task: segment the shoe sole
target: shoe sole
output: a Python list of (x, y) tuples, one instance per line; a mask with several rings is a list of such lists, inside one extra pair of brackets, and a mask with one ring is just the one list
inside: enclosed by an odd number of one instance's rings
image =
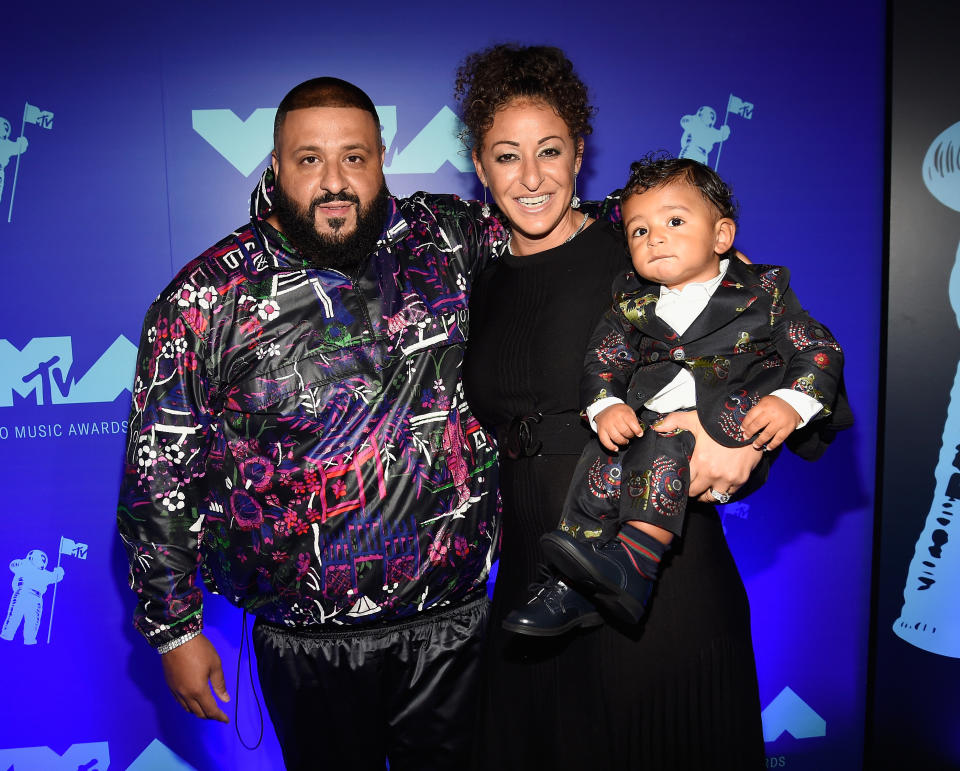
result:
[(580, 627), (587, 628), (595, 627), (603, 624), (603, 617), (598, 612), (592, 612), (583, 615), (561, 627), (550, 629), (513, 623), (506, 620), (501, 622), (502, 628), (513, 633), (527, 636), (540, 637), (548, 637), (559, 636)]
[(541, 538), (541, 544), (548, 562), (576, 589), (613, 614), (618, 620), (630, 624), (637, 624), (645, 612), (645, 606), (634, 597), (624, 592), (622, 588), (606, 581), (583, 556), (579, 550), (564, 539), (549, 532)]

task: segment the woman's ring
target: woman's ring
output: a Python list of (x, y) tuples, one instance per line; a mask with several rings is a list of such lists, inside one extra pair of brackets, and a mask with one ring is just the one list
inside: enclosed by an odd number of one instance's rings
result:
[(709, 491), (711, 495), (718, 503), (722, 504), (726, 504), (730, 501), (731, 495), (727, 492), (721, 492), (716, 490), (711, 487)]

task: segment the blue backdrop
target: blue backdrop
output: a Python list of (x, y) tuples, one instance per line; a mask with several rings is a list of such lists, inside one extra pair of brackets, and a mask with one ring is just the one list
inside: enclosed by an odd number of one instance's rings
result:
[[(11, 587), (0, 646), (5, 721), (0, 721), (0, 769), (277, 769), (280, 755), (269, 722), (259, 751), (244, 751), (230, 727), (187, 717), (166, 690), (157, 657), (129, 626), (133, 599), (113, 522), (135, 348), (144, 309), (181, 265), (246, 219), (248, 195), (269, 156), (273, 110), (288, 88), (316, 74), (337, 75), (365, 88), (382, 111), (391, 191), (402, 195), (420, 189), (474, 196), (479, 192), (467, 155), (457, 143), (452, 85), (454, 69), (467, 52), (504, 40), (558, 44), (572, 57), (599, 110), (580, 182), (581, 197), (600, 197), (623, 182), (629, 161), (654, 148), (679, 152), (684, 132), (733, 185), (743, 208), (737, 245), (753, 259), (786, 264), (811, 313), (828, 322), (847, 352), (847, 383), (859, 422), (814, 466), (784, 455), (766, 489), (744, 503), (725, 506), (723, 521), (750, 594), (769, 766), (799, 768), (859, 768), (862, 756), (876, 429), (882, 238), (884, 15), (831, 2), (808, 2), (793, 8), (755, 1), (728, 10), (703, 0), (691, 0), (681, 12), (662, 4), (631, 4), (631, 9), (542, 7), (493, 2), (471, 6), (368, 3), (344, 10), (293, 0), (274, 12), (252, 2), (140, 5), (140, 11), (19, 3), (5, 14), (0, 94), (0, 148), (0, 241), (7, 291), (0, 310), (0, 475), (6, 502), (0, 565), (9, 564)], [(234, 692), (241, 614), (217, 598), (210, 598), (206, 630), (222, 655), (244, 735), (256, 737), (257, 713), (249, 683)], [(30, 644), (37, 609), (41, 616), (35, 644)]]

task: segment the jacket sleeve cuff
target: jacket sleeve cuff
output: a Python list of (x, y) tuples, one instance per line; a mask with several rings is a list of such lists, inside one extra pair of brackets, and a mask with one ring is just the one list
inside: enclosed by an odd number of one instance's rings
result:
[(164, 620), (160, 618), (147, 619), (144, 615), (135, 615), (134, 626), (143, 636), (151, 647), (163, 653), (187, 642), (203, 632), (203, 620), (202, 605), (175, 620)]

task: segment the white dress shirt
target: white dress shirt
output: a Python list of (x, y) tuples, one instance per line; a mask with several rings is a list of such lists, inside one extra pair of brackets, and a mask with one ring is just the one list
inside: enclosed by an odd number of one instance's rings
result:
[[(681, 336), (704, 309), (719, 285), (729, 266), (729, 259), (723, 259), (719, 265), (719, 275), (706, 281), (691, 283), (676, 291), (661, 285), (660, 294), (655, 313)], [(667, 413), (696, 406), (695, 380), (690, 370), (683, 366), (668, 384), (643, 405), (659, 413)], [(781, 398), (797, 411), (801, 419), (798, 428), (804, 427), (823, 407), (815, 398), (795, 390), (780, 388), (770, 394)], [(624, 402), (616, 397), (605, 397), (588, 406), (585, 411), (592, 429), (596, 431), (595, 417), (606, 407)]]

